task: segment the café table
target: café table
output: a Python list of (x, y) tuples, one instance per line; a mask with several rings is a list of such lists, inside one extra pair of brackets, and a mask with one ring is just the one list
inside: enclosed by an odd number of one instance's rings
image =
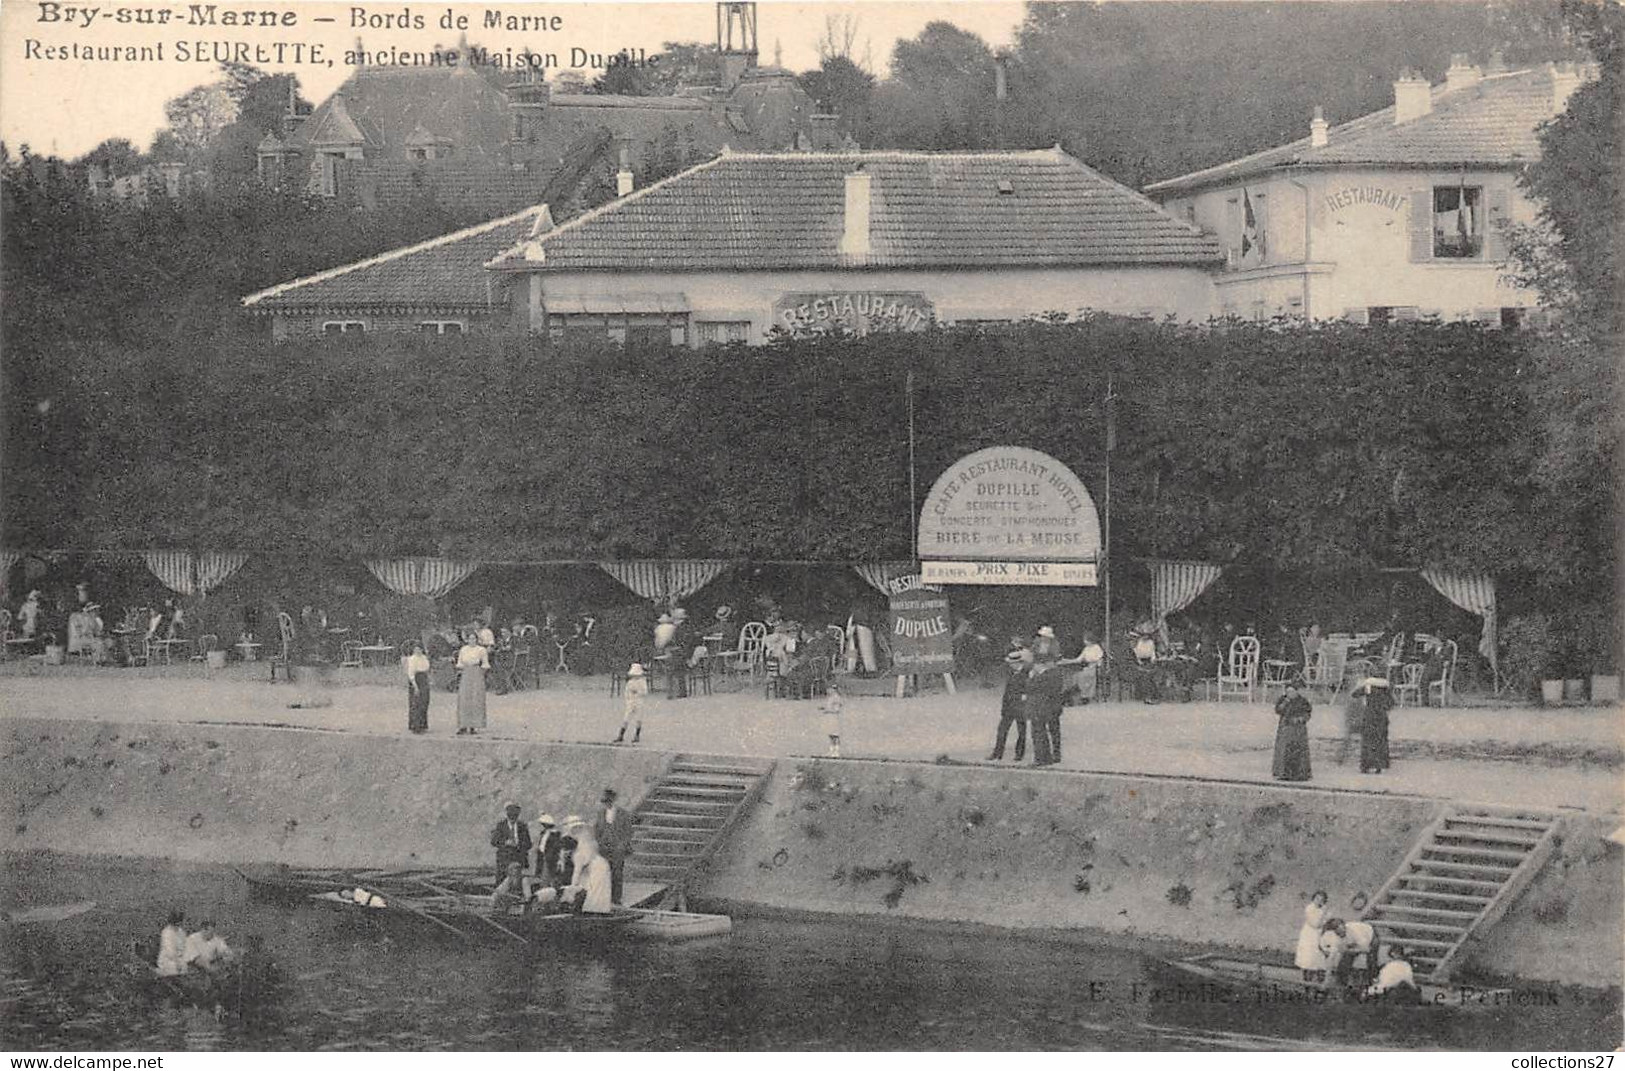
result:
[(257, 642), (249, 641), (240, 641), (232, 646), (238, 651), (242, 662), (254, 662), (258, 660), (260, 650), (263, 645)]
[(388, 665), (389, 657), (396, 654), (398, 649), (392, 645), (380, 643), (371, 644), (364, 644), (357, 649), (363, 665), (368, 665), (369, 656), (375, 657), (379, 660), (375, 664), (381, 666)]

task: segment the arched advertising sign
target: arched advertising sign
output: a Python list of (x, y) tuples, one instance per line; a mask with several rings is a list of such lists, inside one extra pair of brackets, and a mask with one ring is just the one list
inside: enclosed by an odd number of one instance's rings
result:
[(923, 503), (916, 546), (926, 584), (1093, 585), (1101, 547), (1099, 516), (1090, 493), (1066, 465), (1041, 452), (1020, 447), (994, 447), (972, 453), (948, 468), (937, 480)]

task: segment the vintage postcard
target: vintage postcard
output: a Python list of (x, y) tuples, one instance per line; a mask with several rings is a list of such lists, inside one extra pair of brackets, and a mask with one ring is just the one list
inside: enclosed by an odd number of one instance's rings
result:
[(4, 337), (0, 503), (0, 1046), (21, 1056), (178, 1058), (189, 1052), (878, 1051), (1256, 1051), (1518, 1052), (1523, 1067), (1606, 1067), (1621, 1040), (1625, 835), (1617, 556), (1621, 7), (1608, 2), (401, 2), (8, 0), (0, 11), (0, 337)]

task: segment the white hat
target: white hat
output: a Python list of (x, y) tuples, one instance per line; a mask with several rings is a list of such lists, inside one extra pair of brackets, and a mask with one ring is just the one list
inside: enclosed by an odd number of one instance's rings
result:
[(563, 828), (567, 829), (585, 825), (584, 820), (578, 815), (568, 815), (562, 824)]
[(556, 825), (554, 817), (549, 813), (543, 812), (536, 820), (537, 824), (542, 825)]
[(657, 623), (671, 623), (672, 619), (671, 615), (667, 613), (661, 613), (657, 619)]
[(641, 677), (645, 675), (645, 671), (641, 664), (637, 663), (633, 663), (630, 668), (627, 674), (629, 678)]
[(716, 608), (715, 616), (719, 619), (725, 619), (731, 616), (733, 612), (731, 606), (723, 605)]
[(1037, 635), (1046, 638), (1055, 638), (1055, 632), (1051, 626), (1046, 625), (1039, 628)]
[(677, 608), (673, 614), (673, 620), (685, 620), (688, 616), (688, 612), (683, 608)]

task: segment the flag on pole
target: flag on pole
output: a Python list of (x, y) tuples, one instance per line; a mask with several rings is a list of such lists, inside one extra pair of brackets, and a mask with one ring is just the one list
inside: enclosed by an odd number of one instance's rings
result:
[(1243, 193), (1243, 223), (1240, 248), (1242, 260), (1246, 260), (1255, 255), (1262, 259), (1262, 242), (1256, 213), (1248, 190), (1244, 186)]

